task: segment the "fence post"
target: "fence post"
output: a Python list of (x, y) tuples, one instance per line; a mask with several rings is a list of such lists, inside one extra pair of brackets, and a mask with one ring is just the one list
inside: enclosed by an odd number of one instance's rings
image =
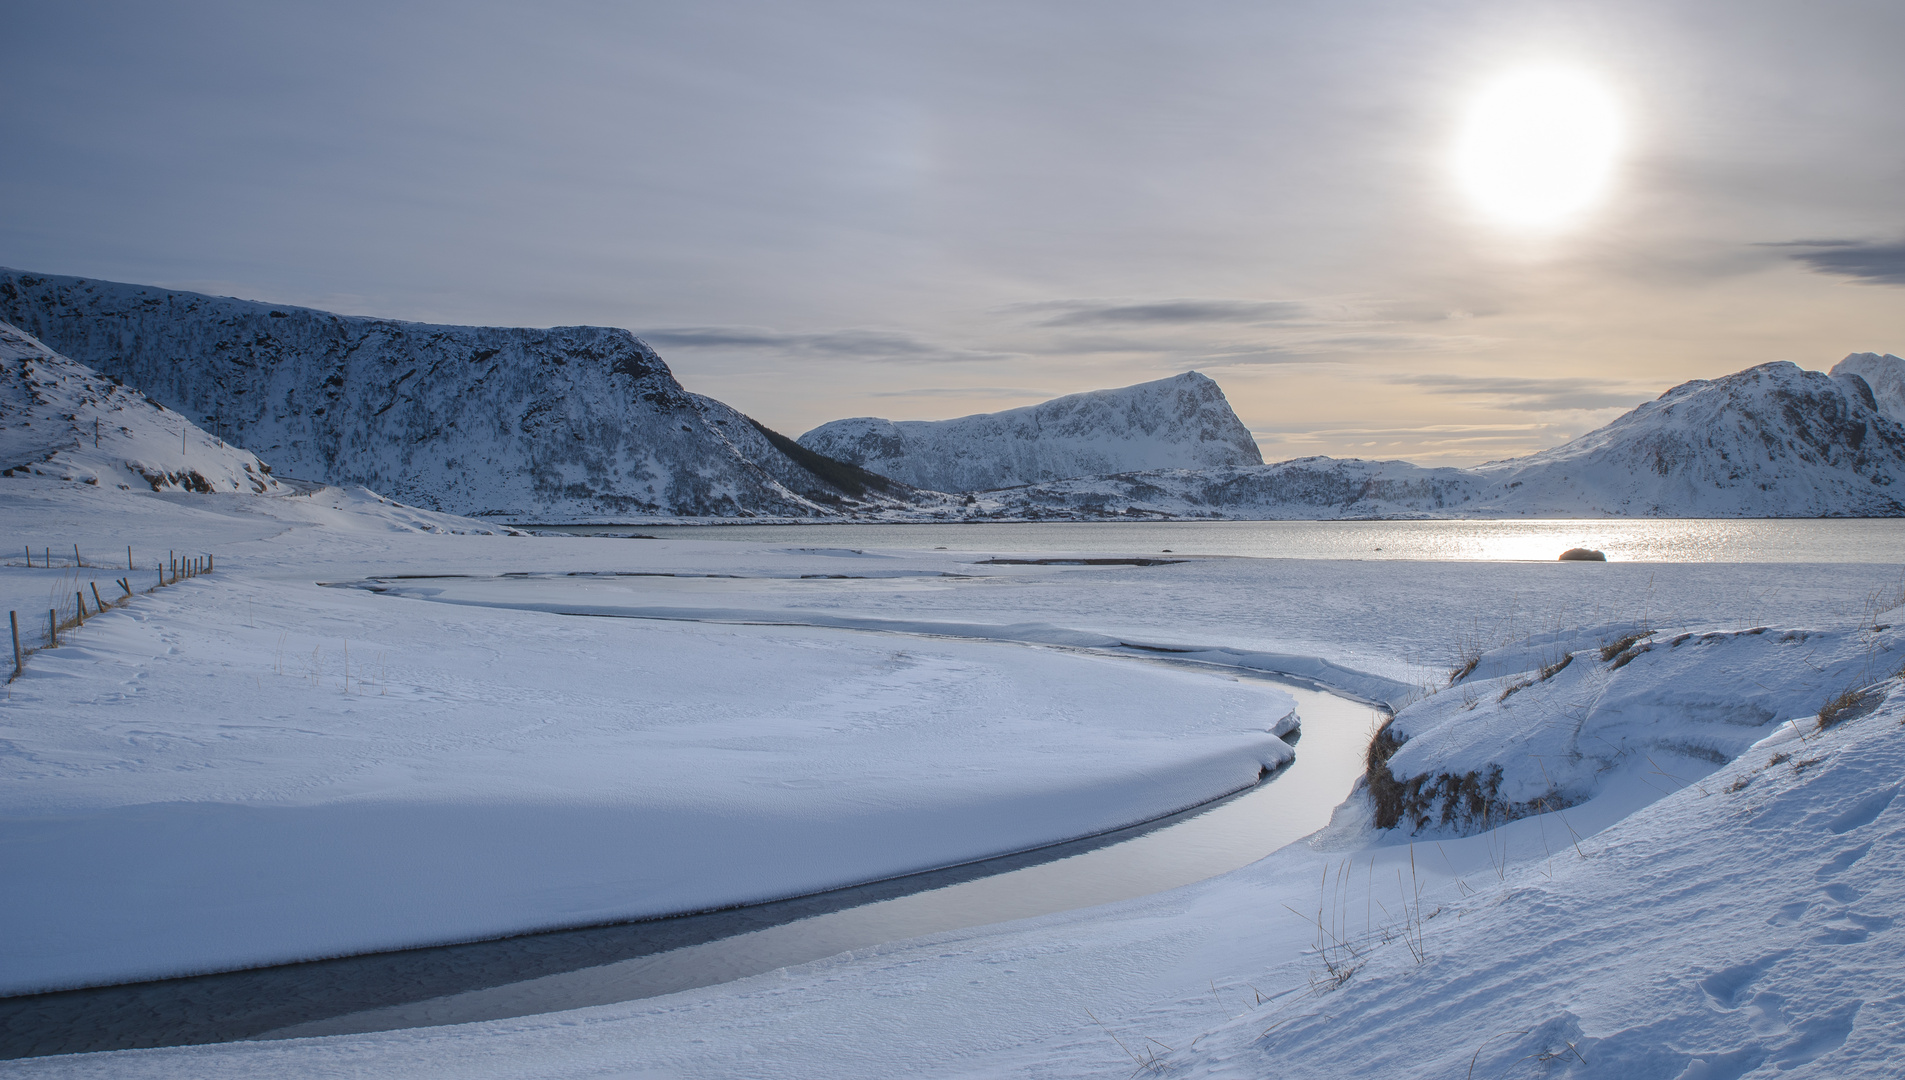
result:
[(27, 568), (32, 568), (30, 556), (30, 544), (25, 548), (27, 563)]
[(77, 543), (74, 544), (75, 560), (75, 566), (83, 566), (83, 563)]
[(83, 599), (83, 592), (76, 591), (77, 620), (80, 625), (84, 623), (86, 616)]
[(103, 611), (106, 605), (100, 597), (97, 587), (96, 581), (88, 583), (95, 597), (96, 605), (96, 610)]
[(128, 549), (128, 568), (129, 572), (134, 570), (132, 548), (129, 544)]
[(58, 630), (56, 610), (49, 609), (49, 641), (53, 647), (58, 647), (57, 628)]
[(17, 612), (10, 610), (9, 619), (12, 635), (13, 653), (15, 664), (15, 670), (14, 674), (17, 678), (23, 671), (23, 656), (20, 643), (17, 619)]

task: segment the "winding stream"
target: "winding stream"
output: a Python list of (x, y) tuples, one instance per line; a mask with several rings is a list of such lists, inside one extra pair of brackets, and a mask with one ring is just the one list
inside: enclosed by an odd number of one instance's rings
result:
[(1171, 889), (1239, 868), (1321, 827), (1352, 785), (1378, 714), (1369, 705), (1255, 670), (1224, 668), (1223, 675), (1275, 680), (1296, 698), (1303, 726), (1295, 762), (1254, 788), (1152, 823), (1011, 856), (779, 902), (704, 914), (146, 983), (0, 999), (0, 1058), (254, 1039), (288, 1038), (462, 1023), (552, 1012), (644, 998), (723, 983), (892, 941), (1102, 904)]

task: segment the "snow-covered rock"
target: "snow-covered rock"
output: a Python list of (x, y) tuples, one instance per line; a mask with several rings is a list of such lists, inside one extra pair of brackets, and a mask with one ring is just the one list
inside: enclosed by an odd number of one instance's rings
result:
[(1905, 422), (1905, 360), (1895, 355), (1866, 352), (1850, 354), (1831, 369), (1831, 376), (1856, 375), (1864, 379), (1870, 388), (1879, 408), (1893, 419)]
[(1366, 781), (1377, 826), (1415, 833), (1475, 833), (1517, 818), (1573, 807), (1595, 796), (1615, 770), (1654, 770), (1679, 784), (1735, 759), (1786, 721), (1797, 721), (1784, 729), (1803, 739), (1819, 729), (1821, 713), (1836, 722), (1868, 704), (1857, 692), (1897, 673), (1905, 635), (1891, 628), (1700, 630), (1661, 632), (1619, 625), (1546, 634), (1474, 657), (1474, 666), (1456, 672), (1451, 686), (1403, 708), (1375, 738)]
[(0, 317), (38, 336), (52, 347), (163, 401), (223, 438), (263, 453), (286, 475), (367, 486), (423, 508), (523, 521), (601, 520), (639, 516), (833, 516), (845, 510), (892, 507), (909, 497), (902, 486), (805, 452), (718, 401), (684, 391), (656, 352), (624, 330), (595, 327), (536, 329), (434, 325), (359, 317), (148, 287), (0, 269)]
[(1232, 410), (1218, 384), (1194, 371), (1157, 381), (1060, 397), (1033, 406), (942, 421), (894, 421), (865, 417), (833, 421), (804, 434), (800, 445), (924, 489), (953, 492), (981, 491), (1068, 478), (1149, 469), (1260, 465), (1263, 459), (1251, 435)]
[(1692, 380), (1561, 447), (1469, 469), (1425, 468), (1405, 462), (1304, 458), (1269, 465), (1154, 471), (1060, 481), (980, 496), (977, 511), (986, 516), (1072, 518), (1143, 517), (1261, 519), (1566, 516), (1738, 517), (1905, 516), (1905, 424), (1882, 411), (1865, 381), (1845, 374), (1827, 375), (1777, 361), (1713, 380)]
[(0, 475), (7, 477), (44, 477), (126, 489), (275, 493), (281, 488), (268, 467), (253, 454), (225, 443), (141, 393), (55, 352), (30, 335), (0, 321)]

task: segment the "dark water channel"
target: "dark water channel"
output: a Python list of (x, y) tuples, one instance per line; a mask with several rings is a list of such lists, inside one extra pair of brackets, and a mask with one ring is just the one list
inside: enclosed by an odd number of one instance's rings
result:
[(911, 937), (1086, 907), (1167, 890), (1241, 867), (1322, 826), (1350, 788), (1377, 715), (1370, 706), (1278, 679), (1297, 700), (1303, 726), (1295, 762), (1252, 789), (1158, 821), (1025, 853), (791, 900), (710, 913), (136, 984), (0, 999), (0, 1058), (389, 1030), (538, 1014), (650, 997), (713, 985)]

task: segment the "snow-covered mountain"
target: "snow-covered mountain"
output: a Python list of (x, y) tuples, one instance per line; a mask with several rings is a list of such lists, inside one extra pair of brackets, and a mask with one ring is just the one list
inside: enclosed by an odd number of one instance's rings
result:
[(280, 487), (267, 466), (251, 453), (228, 444), (142, 394), (51, 350), (30, 335), (0, 321), (0, 476), (39, 476), (126, 489), (276, 492)]
[(1850, 354), (1831, 369), (1831, 375), (1857, 375), (1867, 382), (1880, 409), (1895, 420), (1905, 423), (1905, 360), (1895, 355), (1866, 352)]
[(0, 317), (37, 336), (54, 349), (147, 392), (225, 439), (264, 454), (286, 475), (366, 485), (421, 507), (521, 521), (572, 521), (644, 515), (826, 517), (903, 506), (915, 497), (900, 485), (805, 450), (713, 399), (685, 392), (656, 352), (624, 330), (593, 327), (534, 329), (435, 325), (358, 317), (149, 287), (0, 269)]
[(1157, 381), (1066, 396), (1021, 408), (942, 421), (894, 421), (865, 417), (832, 421), (800, 436), (800, 445), (921, 488), (949, 492), (983, 491), (1060, 479), (1150, 469), (1262, 464), (1262, 458), (1252, 436), (1236, 416), (1216, 382), (1195, 371)]
[(1154, 471), (1063, 481), (981, 495), (978, 509), (987, 516), (1073, 518), (1158, 516), (1257, 519), (1555, 516), (1746, 517), (1905, 516), (1905, 424), (1882, 412), (1865, 380), (1847, 374), (1827, 375), (1777, 361), (1718, 379), (1687, 382), (1563, 447), (1470, 469), (1426, 468), (1403, 462), (1305, 458), (1266, 466)]

